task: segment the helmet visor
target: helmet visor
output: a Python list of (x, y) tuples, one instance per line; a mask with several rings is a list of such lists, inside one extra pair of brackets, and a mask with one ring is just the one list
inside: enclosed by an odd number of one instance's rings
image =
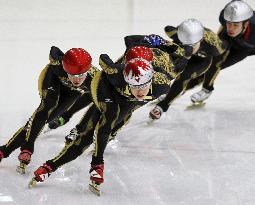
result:
[(68, 74), (68, 77), (72, 84), (76, 87), (78, 87), (83, 83), (87, 76), (87, 72), (84, 72), (84, 73), (72, 75), (70, 74)]
[(129, 84), (129, 87), (133, 89), (144, 90), (146, 89), (151, 85), (152, 81), (152, 80), (149, 81), (143, 84), (139, 85), (135, 85)]
[(84, 73), (72, 75), (73, 74), (67, 74), (72, 78), (83, 78), (87, 76), (87, 72), (84, 72)]

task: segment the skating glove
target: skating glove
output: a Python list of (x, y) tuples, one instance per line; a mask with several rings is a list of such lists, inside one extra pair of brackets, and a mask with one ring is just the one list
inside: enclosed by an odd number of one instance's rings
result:
[(191, 58), (193, 49), (192, 46), (185, 45), (183, 48), (184, 50), (184, 56), (182, 57), (177, 58), (174, 62), (175, 67), (173, 68), (174, 72), (179, 73), (183, 71), (187, 65), (189, 59)]
[(189, 45), (184, 45), (183, 48), (185, 52), (184, 55), (184, 57), (189, 59), (190, 58), (191, 58), (193, 50), (193, 47)]
[(156, 120), (160, 119), (161, 116), (163, 112), (163, 109), (159, 106), (157, 105), (156, 107), (151, 110), (149, 114), (149, 118), (150, 118), (154, 120)]

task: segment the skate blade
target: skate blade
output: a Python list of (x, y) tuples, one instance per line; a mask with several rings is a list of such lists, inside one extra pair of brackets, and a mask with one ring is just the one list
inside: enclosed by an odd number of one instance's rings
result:
[(160, 101), (157, 99), (154, 100), (150, 102), (149, 101), (149, 105), (157, 105)]
[(146, 125), (150, 125), (154, 123), (154, 122), (158, 120), (159, 119), (153, 119), (149, 118), (146, 122)]
[(38, 182), (34, 179), (36, 178), (32, 178), (32, 179), (28, 184), (28, 188), (30, 189), (34, 187), (37, 183)]
[(95, 182), (91, 182), (89, 185), (89, 187), (90, 191), (98, 196), (102, 195), (101, 194), (100, 185), (96, 184)]
[(204, 101), (200, 102), (193, 103), (185, 108), (185, 110), (193, 110), (203, 108), (206, 104), (206, 102), (202, 102)]
[(48, 127), (44, 128), (42, 133), (45, 134), (51, 131), (53, 129), (51, 129), (47, 126)]
[(90, 145), (83, 153), (83, 155), (92, 155), (94, 151), (94, 145)]
[(27, 165), (23, 163), (19, 163), (21, 164), (18, 166), (17, 165), (16, 171), (21, 174), (25, 174), (27, 170), (26, 167), (27, 169)]

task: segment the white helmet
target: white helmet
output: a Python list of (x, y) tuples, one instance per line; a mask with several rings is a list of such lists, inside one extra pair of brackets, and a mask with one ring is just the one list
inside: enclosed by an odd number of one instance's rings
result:
[(253, 15), (253, 9), (246, 3), (241, 0), (236, 0), (227, 4), (224, 9), (224, 18), (226, 21), (233, 22), (241, 22), (250, 19)]
[(151, 63), (143, 59), (137, 58), (136, 58), (129, 61), (128, 61), (123, 71), (124, 78), (125, 80), (129, 85), (136, 86), (142, 85), (149, 82), (152, 79), (154, 71), (152, 66)]
[(188, 19), (184, 21), (178, 26), (177, 36), (178, 34), (178, 39), (185, 45), (190, 45), (194, 44), (198, 42), (203, 38), (204, 34), (204, 28), (202, 24), (198, 20), (194, 19)]

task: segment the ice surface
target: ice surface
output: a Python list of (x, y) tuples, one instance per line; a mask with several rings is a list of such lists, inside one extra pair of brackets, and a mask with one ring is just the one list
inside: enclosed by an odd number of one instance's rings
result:
[[(61, 204), (91, 204), (128, 205), (132, 204), (187, 205), (255, 205), (255, 141), (254, 132), (255, 106), (254, 57), (250, 57), (242, 62), (222, 72), (217, 80), (215, 91), (203, 108), (195, 110), (185, 110), (190, 103), (189, 96), (197, 89), (187, 93), (176, 101), (166, 114), (157, 122), (147, 126), (144, 120), (152, 106), (146, 106), (136, 112), (128, 125), (117, 135), (117, 140), (108, 147), (105, 154), (105, 182), (102, 186), (102, 194), (100, 198), (92, 194), (88, 189), (89, 177), (88, 172), (91, 156), (85, 155), (59, 169), (48, 180), (31, 190), (26, 187), (34, 170), (46, 160), (56, 155), (62, 148), (65, 134), (77, 123), (83, 112), (78, 113), (65, 127), (40, 136), (36, 143), (35, 150), (28, 174), (22, 176), (16, 173), (18, 150), (0, 164), (0, 204)], [(0, 65), (0, 144), (5, 143), (19, 127), (23, 125), (39, 104), (39, 97), (37, 89), (37, 79), (41, 70), (47, 63), (50, 46), (54, 45), (66, 50), (72, 47), (83, 47), (93, 55), (93, 62), (97, 67), (99, 54), (107, 52), (114, 60), (121, 55), (124, 50), (123, 36), (131, 34), (145, 34), (156, 33), (166, 37), (163, 30), (165, 25), (177, 25), (183, 20), (191, 17), (199, 19), (204, 25), (216, 31), (219, 25), (218, 14), (227, 2), (226, 0), (135, 0), (89, 0), (35, 1), (0, 0), (0, 42), (1, 46), (0, 53), (1, 58)], [(255, 9), (255, 0), (246, 1)]]

